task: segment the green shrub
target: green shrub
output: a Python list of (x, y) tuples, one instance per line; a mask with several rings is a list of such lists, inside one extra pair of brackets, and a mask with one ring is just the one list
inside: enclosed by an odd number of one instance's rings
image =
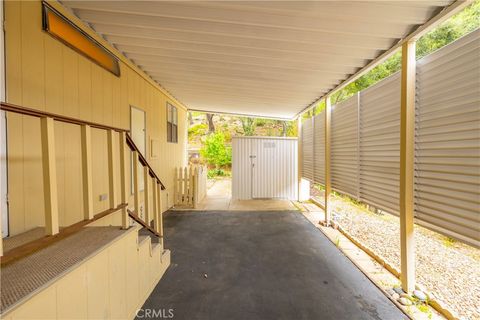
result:
[(217, 177), (225, 177), (230, 176), (230, 172), (226, 171), (222, 169), (212, 169), (207, 171), (207, 176), (209, 179)]
[(203, 146), (200, 151), (201, 155), (209, 165), (217, 169), (231, 165), (231, 161), (232, 153), (231, 147), (225, 144), (225, 135), (221, 132), (216, 132), (207, 136), (204, 140)]

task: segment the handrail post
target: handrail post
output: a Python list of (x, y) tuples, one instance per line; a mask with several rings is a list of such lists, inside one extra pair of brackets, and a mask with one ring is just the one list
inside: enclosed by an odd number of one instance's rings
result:
[(84, 215), (84, 219), (88, 220), (93, 219), (94, 215), (93, 208), (93, 198), (92, 167), (92, 156), (91, 133), (91, 127), (88, 125), (81, 125), (81, 139), (82, 161), (83, 193)]
[(139, 197), (139, 174), (138, 170), (139, 162), (139, 155), (137, 150), (133, 151), (133, 179), (134, 199), (134, 210), (136, 215), (140, 216), (140, 211), (139, 213), (140, 208)]
[(149, 193), (150, 185), (149, 172), (149, 168), (146, 166), (143, 167), (144, 179), (144, 201), (145, 217), (145, 221), (148, 226), (150, 226), (151, 220), (152, 220), (150, 214)]
[(331, 103), (330, 96), (325, 97), (325, 137), (324, 135), (325, 141), (325, 191), (324, 195), (325, 199), (324, 198), (325, 210), (325, 224), (327, 227), (330, 223), (330, 217), (331, 219), (330, 213), (331, 209), (330, 208), (329, 201), (331, 190), (331, 171), (330, 169), (331, 161)]
[(116, 177), (117, 167), (116, 158), (114, 152), (114, 142), (115, 132), (111, 129), (107, 131), (108, 141), (108, 160), (109, 182), (110, 208), (116, 208), (118, 204), (117, 195), (116, 188), (117, 190), (117, 181)]
[(122, 228), (126, 230), (129, 226), (128, 209), (128, 197), (129, 199), (127, 184), (128, 166), (127, 165), (126, 156), (129, 152), (126, 152), (126, 132), (120, 132), (119, 135), (120, 162), (120, 169), (121, 201), (122, 204), (127, 204), (127, 206), (122, 209)]
[(157, 178), (152, 178), (152, 213), (154, 222), (153, 224), (153, 228), (157, 233), (158, 231), (158, 225), (157, 227), (158, 220), (157, 215), (158, 217), (158, 194), (157, 190), (158, 186), (156, 179)]
[(157, 231), (160, 235), (160, 240), (161, 246), (163, 249), (164, 242), (163, 238), (164, 234), (163, 227), (163, 217), (162, 206), (161, 189), (162, 191), (161, 185), (157, 185), (157, 199), (158, 203), (157, 208), (158, 206), (158, 212), (156, 226), (158, 231)]
[(43, 182), (45, 198), (44, 200), (45, 212), (45, 229), (47, 235), (54, 235), (59, 233), (58, 201), (57, 188), (56, 159), (54, 128), (54, 118), (44, 117), (41, 120), (41, 130), (42, 152), (43, 176)]
[(415, 86), (416, 70), (415, 41), (408, 41), (402, 45), (401, 95), (400, 147), (400, 236), (401, 258), (401, 279), (402, 287), (405, 292), (412, 292), (415, 288), (415, 252), (414, 229), (414, 147), (415, 125)]

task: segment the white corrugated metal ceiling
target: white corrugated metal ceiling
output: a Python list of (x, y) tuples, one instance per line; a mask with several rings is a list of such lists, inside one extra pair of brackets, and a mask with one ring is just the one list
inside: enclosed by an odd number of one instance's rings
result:
[(70, 9), (160, 84), (191, 109), (265, 116), (270, 117), (291, 118), (315, 100), (359, 70), (439, 12), (453, 1), (379, 1), (375, 2), (319, 1), (306, 2), (300, 1), (172, 1), (62, 1), (63, 5)]

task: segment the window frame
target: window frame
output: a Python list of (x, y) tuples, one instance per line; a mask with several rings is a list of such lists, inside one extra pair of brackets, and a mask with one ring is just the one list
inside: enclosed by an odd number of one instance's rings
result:
[(178, 111), (177, 107), (172, 104), (168, 102), (167, 103), (166, 109), (167, 129), (167, 142), (170, 143), (178, 143)]

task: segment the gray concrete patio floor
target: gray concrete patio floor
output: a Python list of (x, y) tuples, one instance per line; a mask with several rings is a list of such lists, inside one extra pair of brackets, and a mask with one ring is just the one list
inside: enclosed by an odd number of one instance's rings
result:
[(187, 212), (171, 212), (165, 219), (165, 247), (172, 251), (172, 264), (145, 303), (143, 309), (165, 310), (172, 309), (174, 319), (388, 319), (406, 319), (405, 315), (321, 233), (297, 211), (264, 211), (260, 212), (230, 211), (203, 211)]

